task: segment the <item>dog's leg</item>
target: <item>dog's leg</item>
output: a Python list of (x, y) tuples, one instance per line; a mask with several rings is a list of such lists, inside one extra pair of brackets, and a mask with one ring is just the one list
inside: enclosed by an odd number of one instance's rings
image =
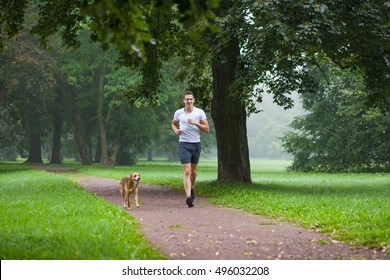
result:
[(128, 192), (125, 190), (124, 189), (123, 196), (124, 206), (122, 206), (126, 209), (127, 208), (128, 200)]
[(137, 208), (139, 208), (140, 207), (138, 201), (138, 186), (135, 191), (135, 200)]
[(126, 194), (126, 198), (127, 208), (130, 209), (131, 209), (130, 200), (130, 194), (129, 190)]

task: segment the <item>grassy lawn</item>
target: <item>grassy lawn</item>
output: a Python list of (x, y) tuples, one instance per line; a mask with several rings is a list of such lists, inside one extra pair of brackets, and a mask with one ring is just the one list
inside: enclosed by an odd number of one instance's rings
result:
[(127, 214), (121, 209), (83, 190), (70, 180), (58, 175), (51, 174), (43, 171), (33, 170), (20, 164), (0, 164), (0, 259), (83, 259), (87, 260), (114, 259), (163, 259), (160, 253), (149, 245), (148, 241), (139, 233), (137, 221)]
[[(254, 214), (265, 215), (294, 223), (329, 234), (335, 239), (344, 241), (351, 244), (384, 249), (389, 253), (390, 237), (390, 174), (335, 174), (313, 173), (298, 173), (284, 171), (289, 162), (281, 161), (255, 160), (251, 162), (253, 184), (234, 184), (218, 185), (214, 184), (217, 174), (217, 165), (215, 161), (209, 160), (203, 160), (199, 166), (197, 189), (197, 194), (210, 197), (212, 203), (225, 205), (234, 208), (238, 208)], [(127, 174), (136, 171), (141, 172), (142, 182), (167, 186), (177, 189), (182, 189), (182, 173), (180, 164), (164, 162), (139, 162), (135, 165), (127, 167), (119, 166), (112, 169), (103, 169), (99, 166), (86, 166), (72, 165), (74, 169), (87, 174), (118, 179)]]
[[(80, 189), (68, 178), (31, 169), (20, 164), (0, 164), (1, 239), (0, 250), (0, 259), (155, 259), (162, 258), (148, 243), (138, 231), (138, 223), (122, 210)], [(253, 184), (232, 184), (218, 185), (214, 184), (217, 174), (217, 163), (212, 160), (202, 160), (199, 166), (197, 186), (197, 194), (210, 197), (210, 202), (244, 210), (251, 213), (265, 215), (287, 221), (330, 234), (335, 239), (355, 245), (386, 249), (389, 254), (390, 236), (390, 174), (335, 174), (286, 172), (287, 161), (254, 160), (251, 164)], [(149, 162), (141, 161), (132, 166), (120, 166), (110, 169), (102, 169), (100, 165), (84, 166), (77, 164), (66, 164), (69, 168), (86, 174), (117, 179), (136, 171), (141, 173), (142, 183), (147, 183), (168, 186), (172, 188), (182, 190), (182, 172), (180, 164), (160, 161)]]

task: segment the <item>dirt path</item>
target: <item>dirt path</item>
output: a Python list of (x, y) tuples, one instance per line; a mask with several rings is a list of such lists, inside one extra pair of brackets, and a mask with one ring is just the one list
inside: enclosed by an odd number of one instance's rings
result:
[[(226, 260), (230, 259), (237, 260), (246, 259), (250, 260), (259, 259), (297, 259), (301, 260), (310, 259), (390, 259), (382, 252), (360, 248), (353, 248), (343, 243), (335, 241), (328, 236), (301, 228), (293, 224), (253, 215), (240, 211), (209, 204), (206, 197), (196, 197), (194, 208), (188, 208), (185, 203), (184, 193), (178, 191), (174, 191), (160, 187), (141, 184), (139, 193), (140, 203), (140, 208), (134, 207), (126, 211), (141, 222), (141, 230), (153, 245), (157, 246), (168, 259), (177, 259)], [(81, 176), (76, 182), (88, 191), (93, 193), (121, 207), (123, 203), (119, 190), (119, 181), (115, 180), (88, 176)], [(132, 205), (134, 205), (134, 200), (132, 196)]]

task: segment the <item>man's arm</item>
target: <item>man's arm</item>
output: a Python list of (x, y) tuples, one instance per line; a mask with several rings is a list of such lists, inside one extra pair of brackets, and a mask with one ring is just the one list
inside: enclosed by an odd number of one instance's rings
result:
[(179, 121), (178, 121), (174, 119), (173, 119), (171, 123), (171, 127), (173, 131), (174, 131), (176, 135), (178, 135), (182, 134), (182, 132), (178, 127)]
[(208, 133), (209, 131), (209, 124), (207, 119), (201, 119), (199, 123), (195, 121), (192, 119), (188, 119), (188, 123), (195, 125), (201, 130), (204, 132)]

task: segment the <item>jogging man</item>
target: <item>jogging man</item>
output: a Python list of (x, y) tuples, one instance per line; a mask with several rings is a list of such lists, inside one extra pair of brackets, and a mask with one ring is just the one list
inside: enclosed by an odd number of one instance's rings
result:
[(201, 152), (200, 133), (201, 131), (205, 132), (209, 132), (209, 124), (205, 112), (201, 109), (194, 106), (195, 101), (194, 94), (190, 91), (185, 91), (183, 101), (185, 107), (176, 111), (173, 118), (171, 126), (176, 135), (179, 135), (178, 153), (183, 169), (184, 174), (183, 179), (184, 188), (186, 196), (186, 204), (190, 207), (194, 206), (193, 202), (195, 197), (194, 186), (197, 174), (197, 168)]

